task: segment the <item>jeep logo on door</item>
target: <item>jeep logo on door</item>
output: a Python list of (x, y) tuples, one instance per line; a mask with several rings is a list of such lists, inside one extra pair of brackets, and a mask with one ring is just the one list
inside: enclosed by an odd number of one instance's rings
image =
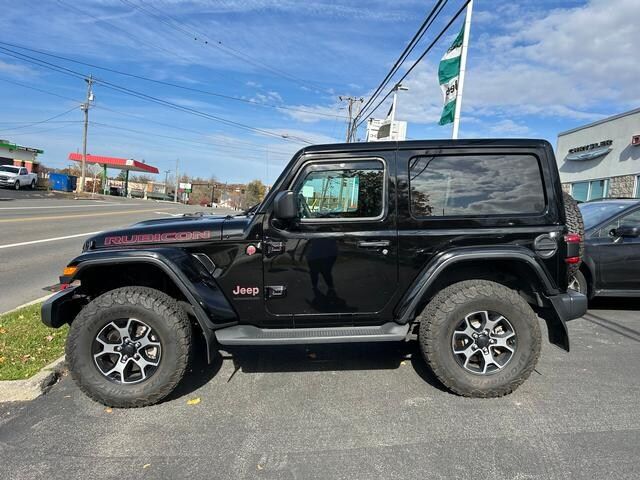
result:
[(237, 284), (232, 291), (233, 296), (246, 297), (256, 297), (259, 293), (259, 287), (243, 287)]

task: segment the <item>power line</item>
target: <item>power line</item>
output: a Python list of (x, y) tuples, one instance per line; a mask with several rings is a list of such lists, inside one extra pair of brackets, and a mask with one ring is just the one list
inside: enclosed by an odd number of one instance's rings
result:
[[(128, 31), (122, 28), (121, 28), (105, 19), (101, 18), (86, 11), (80, 9), (73, 5), (68, 4), (62, 0), (55, 0), (60, 4), (69, 10), (71, 10), (83, 16), (88, 16), (99, 22), (105, 23), (111, 27), (121, 32), (138, 43), (140, 43), (152, 49), (161, 51), (177, 58), (186, 63), (191, 63), (190, 59), (175, 52), (173, 52), (159, 45), (146, 42), (138, 36), (132, 34)], [(221, 77), (225, 78), (223, 75), (217, 74)]]
[[(99, 104), (92, 107), (120, 115), (143, 120), (147, 122), (170, 128), (174, 130), (178, 130), (206, 137), (207, 133), (175, 125), (169, 124), (152, 119), (142, 115), (116, 110)], [(42, 89), (29, 85), (0, 78), (0, 81), (4, 81), (21, 87), (34, 90), (45, 94), (80, 103), (78, 100), (68, 97), (62, 96), (50, 91)], [(265, 145), (241, 141), (233, 138), (233, 145), (224, 145), (229, 148), (241, 148), (234, 145), (247, 145), (253, 149), (260, 148), (267, 148)], [(291, 153), (269, 147), (270, 152), (286, 155), (290, 155)], [(74, 121), (64, 121), (64, 123), (77, 123)], [(21, 123), (19, 122), (6, 122), (9, 123)]]
[(31, 126), (46, 123), (63, 116), (79, 108), (75, 105), (74, 107), (61, 113), (51, 117), (44, 120), (28, 123), (26, 125), (22, 125), (17, 127), (0, 130), (4, 132), (8, 131), (17, 130), (30, 127)]
[(443, 9), (446, 5), (448, 0), (438, 0), (412, 38), (398, 58), (390, 70), (371, 96), (363, 106), (361, 110), (361, 115), (365, 115), (366, 111), (389, 82), (404, 62), (413, 51)]
[(43, 93), (63, 99), (68, 100), (79, 103), (81, 101), (68, 97), (46, 90), (18, 82), (3, 78), (0, 78), (0, 82), (1, 81), (8, 83), (25, 88), (31, 89)]
[[(209, 147), (215, 146), (221, 149), (236, 149), (245, 152), (248, 150), (242, 147), (238, 147), (234, 145), (227, 145), (214, 142), (209, 142), (193, 140), (167, 135), (145, 131), (98, 122), (92, 121), (91, 120), (90, 125), (95, 126), (114, 129), (138, 134), (146, 136), (151, 136), (168, 139), (181, 142)], [(281, 152), (280, 155), (291, 155), (287, 152)], [(265, 149), (268, 147), (262, 147)], [(270, 150), (271, 153), (274, 153)]]
[[(58, 130), (72, 126), (71, 124), (68, 124), (60, 126), (45, 129), (43, 130), (39, 130), (28, 132), (23, 132), (12, 134), (11, 133), (12, 138), (13, 136), (30, 135), (43, 133)], [(72, 123), (82, 123), (82, 121), (76, 121)]]
[(333, 94), (333, 92), (317, 85), (271, 66), (247, 54), (225, 44), (219, 40), (210, 40), (204, 34), (194, 31), (190, 31), (182, 27), (182, 23), (178, 20), (154, 6), (142, 1), (140, 2), (159, 13), (153, 13), (147, 8), (143, 7), (128, 0), (120, 0), (122, 3), (127, 4), (136, 9), (148, 15), (157, 19), (165, 25), (187, 36), (195, 41), (200, 42), (207, 46), (211, 45), (218, 48), (224, 52), (247, 63), (267, 70), (280, 77), (296, 83), (307, 88), (312, 88), (317, 91), (323, 91), (324, 93)]
[[(235, 127), (251, 131), (267, 136), (275, 137), (297, 142), (310, 144), (313, 143), (301, 137), (285, 134), (280, 134), (214, 115), (192, 108), (184, 106), (156, 97), (121, 86), (108, 81), (95, 78), (94, 81), (110, 89), (176, 110), (180, 111)], [(46, 68), (78, 78), (83, 79), (87, 77), (81, 73), (62, 66), (51, 63), (4, 47), (0, 47), (0, 53)]]
[[(409, 75), (446, 32), (449, 28), (465, 10), (467, 5), (472, 0), (465, 0), (462, 6), (435, 38), (412, 65), (396, 83), (400, 83)], [(395, 91), (392, 88), (369, 113), (374, 113), (386, 99)], [(356, 130), (365, 120), (365, 118), (355, 125)]]
[(194, 92), (249, 104), (261, 107), (287, 110), (319, 116), (323, 116), (333, 118), (342, 118), (342, 115), (325, 113), (285, 106), (258, 102), (254, 100), (209, 91), (165, 81), (154, 79), (131, 73), (77, 60), (71, 58), (24, 46), (7, 42), (0, 41), (0, 45), (5, 45), (34, 53), (85, 66), (102, 70), (132, 78)]

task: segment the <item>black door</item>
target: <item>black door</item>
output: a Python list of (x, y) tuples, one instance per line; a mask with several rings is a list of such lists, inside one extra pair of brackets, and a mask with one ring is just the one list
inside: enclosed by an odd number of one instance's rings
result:
[(295, 192), (299, 201), (300, 219), (284, 224), (267, 214), (264, 226), (264, 281), (268, 314), (273, 317), (292, 316), (296, 326), (320, 326), (383, 322), (388, 305), (397, 288), (397, 236), (395, 214), (395, 193), (390, 172), (395, 154), (392, 150), (361, 158), (314, 159), (306, 161), (288, 187)]
[(595, 244), (600, 282), (600, 287), (605, 289), (622, 290), (640, 290), (640, 238), (613, 238), (609, 236), (609, 231), (623, 225), (628, 226), (640, 226), (640, 208), (629, 213), (624, 214), (600, 230), (601, 241)]

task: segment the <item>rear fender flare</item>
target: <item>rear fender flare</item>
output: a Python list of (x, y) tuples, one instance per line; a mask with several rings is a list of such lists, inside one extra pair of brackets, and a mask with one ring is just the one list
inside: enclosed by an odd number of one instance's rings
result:
[(415, 279), (413, 284), (399, 304), (396, 317), (399, 323), (406, 323), (414, 319), (417, 314), (416, 309), (426, 293), (446, 268), (458, 263), (475, 260), (489, 261), (494, 260), (510, 260), (522, 262), (528, 266), (533, 274), (537, 277), (544, 289), (544, 294), (553, 295), (559, 293), (556, 287), (551, 281), (549, 276), (530, 250), (516, 246), (507, 248), (498, 248), (490, 247), (478, 249), (461, 248), (448, 251), (437, 256), (425, 266), (421, 273)]
[[(396, 311), (397, 322), (403, 324), (413, 321), (418, 314), (417, 309), (429, 289), (444, 271), (452, 265), (473, 260), (489, 261), (494, 260), (507, 260), (521, 262), (528, 266), (530, 273), (536, 276), (543, 288), (542, 293), (544, 298), (548, 298), (560, 293), (541, 264), (537, 260), (533, 252), (523, 247), (514, 246), (510, 247), (463, 248), (447, 251), (432, 260), (417, 277), (412, 286), (399, 304)], [(554, 305), (547, 305), (551, 308), (543, 308), (540, 313), (547, 323), (550, 342), (566, 350), (570, 348), (567, 328), (565, 323), (555, 310)]]

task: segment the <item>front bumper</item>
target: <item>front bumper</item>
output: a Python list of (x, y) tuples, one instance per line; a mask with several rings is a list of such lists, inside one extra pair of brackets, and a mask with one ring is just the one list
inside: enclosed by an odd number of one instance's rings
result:
[(6, 178), (0, 178), (0, 186), (13, 186), (15, 183), (15, 178), (5, 177)]
[(41, 309), (41, 318), (43, 323), (49, 327), (54, 328), (58, 328), (65, 324), (70, 324), (75, 317), (79, 312), (83, 305), (80, 297), (75, 294), (76, 286), (70, 286), (54, 295), (43, 302)]

